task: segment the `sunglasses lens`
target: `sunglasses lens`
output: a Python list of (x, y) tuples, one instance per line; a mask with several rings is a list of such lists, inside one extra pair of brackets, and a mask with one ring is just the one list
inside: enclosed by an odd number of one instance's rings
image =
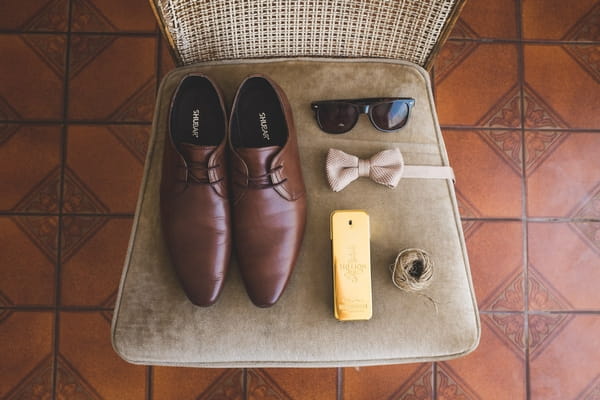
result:
[(317, 113), (317, 119), (322, 130), (329, 133), (335, 134), (344, 133), (350, 130), (356, 122), (359, 114), (357, 108), (351, 104), (334, 102), (320, 103)]
[(371, 114), (372, 121), (377, 128), (386, 131), (393, 131), (402, 128), (407, 122), (409, 111), (409, 106), (406, 102), (398, 101), (392, 101), (390, 102), (378, 104), (372, 107)]

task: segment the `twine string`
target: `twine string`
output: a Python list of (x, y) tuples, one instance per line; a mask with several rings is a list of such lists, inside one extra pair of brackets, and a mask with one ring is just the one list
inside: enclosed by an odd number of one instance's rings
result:
[(414, 248), (410, 248), (401, 251), (396, 257), (395, 261), (390, 267), (392, 281), (396, 287), (406, 292), (418, 294), (427, 298), (433, 303), (437, 311), (437, 303), (429, 296), (419, 292), (430, 286), (432, 281), (434, 266), (433, 260), (428, 253), (423, 250)]

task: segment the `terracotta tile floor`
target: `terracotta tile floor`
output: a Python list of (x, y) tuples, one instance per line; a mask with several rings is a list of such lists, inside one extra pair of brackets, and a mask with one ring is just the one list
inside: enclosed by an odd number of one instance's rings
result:
[(140, 181), (158, 80), (174, 66), (158, 33), (147, 0), (3, 0), (0, 25), (0, 398), (7, 399), (350, 399), (600, 399), (600, 2), (592, 0), (470, 0), (452, 35), (438, 57), (434, 71), (434, 90), (449, 155), (457, 176), (457, 190), (483, 326), (481, 345), (471, 356), (445, 362), (351, 369), (192, 369), (132, 366), (119, 359), (110, 347), (110, 321)]

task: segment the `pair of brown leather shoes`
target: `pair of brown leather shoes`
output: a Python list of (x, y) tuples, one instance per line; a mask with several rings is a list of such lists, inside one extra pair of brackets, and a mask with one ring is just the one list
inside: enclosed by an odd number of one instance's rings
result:
[(303, 237), (306, 217), (306, 203), (305, 188), (301, 172), (296, 135), (289, 104), (283, 91), (267, 77), (260, 75), (249, 76), (242, 83), (235, 97), (228, 124), (222, 95), (213, 81), (205, 75), (184, 76), (175, 92), (171, 105), (168, 136), (165, 142), (160, 198), (162, 228), (172, 263), (188, 298), (198, 306), (210, 306), (216, 301), (224, 283), (233, 244), (244, 283), (252, 303), (260, 307), (269, 307), (278, 300), (285, 288), (295, 265)]

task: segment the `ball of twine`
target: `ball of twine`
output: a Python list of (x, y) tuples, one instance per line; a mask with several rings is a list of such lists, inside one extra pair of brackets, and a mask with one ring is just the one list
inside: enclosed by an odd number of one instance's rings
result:
[(430, 285), (433, 274), (434, 263), (430, 256), (424, 250), (411, 248), (402, 251), (398, 254), (393, 265), (390, 266), (392, 276), (392, 280), (395, 286), (405, 291), (414, 292), (422, 290), (426, 288)]

